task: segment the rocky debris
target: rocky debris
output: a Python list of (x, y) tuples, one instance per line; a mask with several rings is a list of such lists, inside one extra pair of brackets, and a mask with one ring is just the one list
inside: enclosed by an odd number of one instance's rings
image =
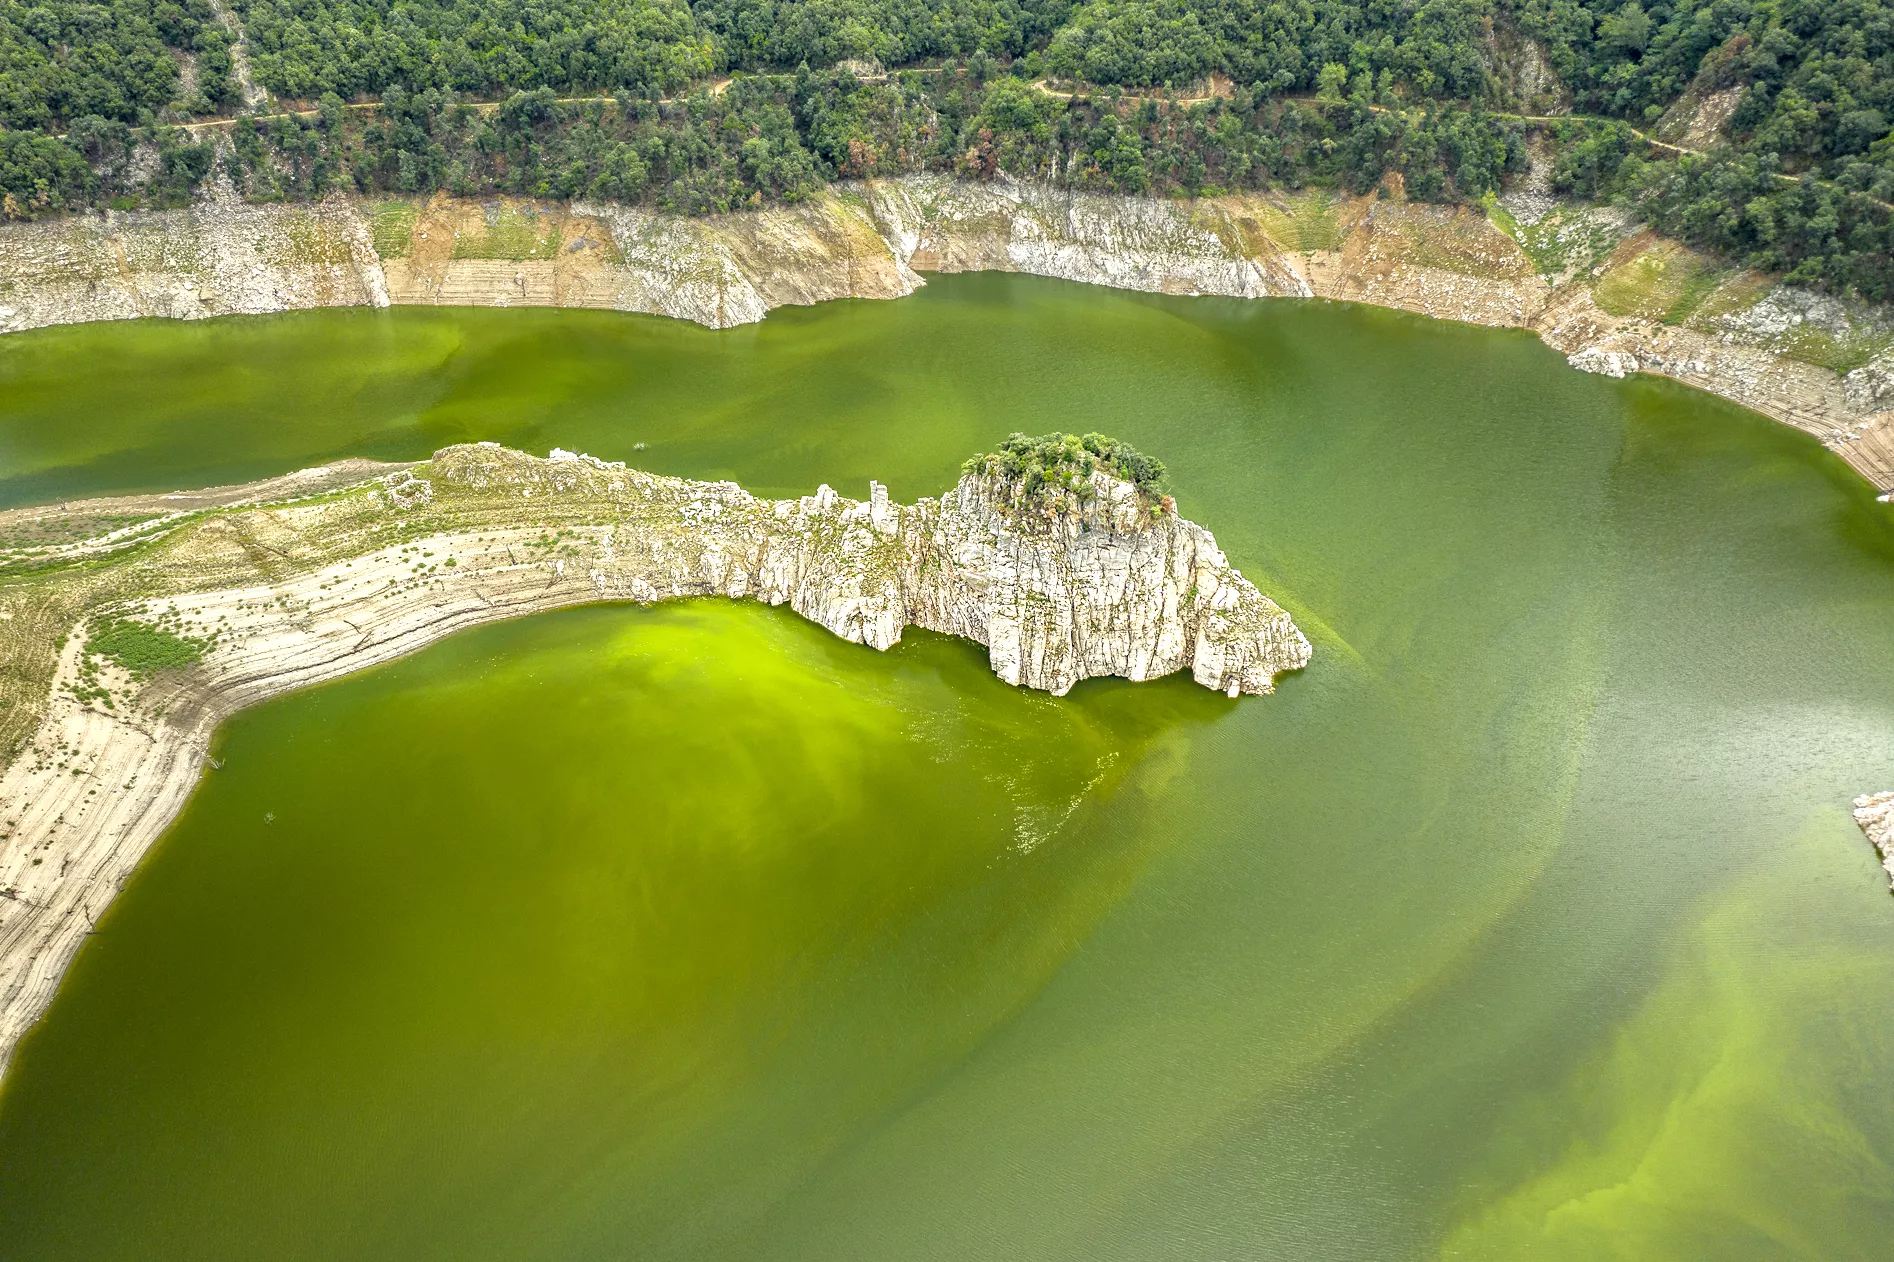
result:
[(1894, 892), (1894, 790), (1857, 797), (1853, 804), (1854, 818), (1882, 859), (1884, 868), (1888, 873), (1891, 892)]
[(244, 108), (252, 110), (263, 108), (269, 103), (267, 93), (255, 82), (249, 61), (247, 35), (239, 20), (222, 0), (207, 0), (213, 14), (232, 38), (229, 50), (232, 60), (232, 69)]
[(1533, 137), (1526, 142), (1527, 170), (1512, 181), (1499, 199), (1501, 206), (1520, 224), (1529, 226), (1538, 225), (1562, 205), (1552, 188), (1552, 174), (1555, 162), (1555, 153), (1550, 143), (1539, 137)]
[(1884, 352), (1860, 367), (1849, 372), (1843, 379), (1844, 398), (1850, 409), (1864, 414), (1884, 412), (1894, 406), (1894, 355)]
[(1894, 341), (1894, 322), (1887, 311), (1860, 300), (1846, 300), (1797, 286), (1776, 284), (1751, 305), (1713, 316), (1705, 324), (1741, 344), (1792, 354), (1799, 350), (1817, 350), (1835, 364), (1885, 358)]
[(1533, 115), (1569, 113), (1572, 101), (1571, 94), (1550, 64), (1545, 48), (1539, 41), (1529, 37), (1513, 23), (1502, 18), (1488, 26), (1489, 63), (1503, 108)]
[(1567, 363), (1578, 370), (1618, 379), (1622, 378), (1639, 371), (1639, 362), (1635, 354), (1627, 351), (1608, 350), (1598, 347), (1586, 347), (1567, 356)]
[(1707, 150), (1728, 139), (1728, 126), (1741, 99), (1742, 87), (1732, 87), (1706, 92), (1701, 84), (1694, 84), (1659, 119), (1654, 133), (1661, 139), (1688, 150)]
[(431, 481), (417, 476), (410, 469), (400, 469), (383, 478), (383, 493), (394, 507), (404, 510), (420, 507), (430, 502), (433, 494)]

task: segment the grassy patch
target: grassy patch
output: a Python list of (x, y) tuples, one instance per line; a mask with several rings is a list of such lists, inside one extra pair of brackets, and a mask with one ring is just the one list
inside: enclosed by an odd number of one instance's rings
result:
[(457, 233), (452, 253), (453, 259), (481, 259), (522, 260), (555, 258), (560, 251), (561, 241), (558, 223), (550, 222), (541, 232), (541, 216), (534, 213), (503, 209), (489, 220), (483, 233)]
[(89, 657), (102, 657), (115, 663), (135, 679), (145, 679), (160, 671), (181, 669), (197, 662), (212, 643), (212, 638), (187, 636), (166, 625), (154, 625), (127, 618), (106, 617), (95, 621), (87, 640), (86, 653)]
[(1763, 273), (1745, 271), (1725, 278), (1701, 303), (1689, 319), (1691, 326), (1719, 332), (1713, 323), (1721, 317), (1746, 310), (1765, 297), (1774, 286), (1774, 281)]
[(1340, 248), (1342, 237), (1339, 217), (1330, 194), (1313, 191), (1300, 196), (1266, 204), (1258, 209), (1257, 216), (1266, 231), (1281, 245), (1292, 250), (1307, 252)]
[(1677, 300), (1667, 309), (1662, 318), (1665, 323), (1681, 324), (1695, 314), (1707, 299), (1720, 289), (1729, 275), (1727, 270), (1705, 264), (1690, 270), (1684, 278)]
[(1803, 323), (1776, 340), (1774, 348), (1783, 356), (1829, 369), (1842, 376), (1863, 366), (1894, 344), (1894, 335), (1878, 330), (1846, 337), (1837, 336), (1824, 329)]
[(1601, 309), (1615, 316), (1647, 318), (1677, 325), (1690, 317), (1730, 274), (1680, 245), (1667, 241), (1655, 243), (1634, 257), (1609, 269), (1594, 288), (1594, 298)]
[(270, 260), (274, 265), (345, 265), (353, 262), (353, 252), (347, 240), (325, 223), (312, 218), (296, 218), (284, 227), (281, 237), (271, 243)]
[(381, 259), (406, 258), (411, 254), (413, 234), (418, 212), (413, 204), (405, 202), (388, 202), (374, 207), (370, 226), (372, 245)]

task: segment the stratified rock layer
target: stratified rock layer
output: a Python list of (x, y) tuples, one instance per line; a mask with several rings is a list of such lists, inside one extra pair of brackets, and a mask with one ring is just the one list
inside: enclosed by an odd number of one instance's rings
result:
[[(886, 650), (914, 625), (986, 644), (994, 670), (1007, 682), (1062, 694), (1084, 679), (1108, 674), (1142, 681), (1188, 669), (1199, 683), (1231, 694), (1270, 692), (1276, 674), (1306, 665), (1311, 647), (1287, 615), (1230, 565), (1208, 532), (1101, 472), (1077, 512), (1049, 515), (1013, 508), (1002, 482), (970, 474), (943, 497), (898, 506), (877, 483), (864, 503), (824, 488), (799, 500), (761, 500), (736, 485), (661, 477), (561, 451), (543, 460), (486, 443), (445, 449), (423, 466), (401, 467), (343, 490), (328, 470), (273, 481), (261, 492), (307, 497), (260, 508), (244, 487), (199, 496), (112, 500), (108, 514), (78, 504), (1, 515), (11, 524), (105, 522), (109, 534), (0, 553), (0, 563), (70, 567), (56, 577), (0, 590), (0, 664), (17, 677), (58, 652), (33, 736), (0, 777), (0, 1064), (48, 1002), (83, 936), (195, 786), (216, 724), (236, 710), (288, 690), (385, 662), (476, 623), (594, 601), (729, 596), (788, 606), (846, 639)], [(192, 667), (139, 681), (87, 657), (84, 619), (104, 614), (166, 624), (212, 644)], [(150, 526), (120, 524), (142, 506)]]

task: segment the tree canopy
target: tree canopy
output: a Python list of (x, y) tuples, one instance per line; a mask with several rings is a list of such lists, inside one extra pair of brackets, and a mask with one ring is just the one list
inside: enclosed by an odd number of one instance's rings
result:
[[(1527, 114), (1555, 107), (1515, 90), (1521, 48), (1555, 71), (1573, 121), (1553, 125), (1559, 187), (1582, 196), (1624, 199), (1668, 233), (1820, 286), (1894, 298), (1889, 202), (1894, 202), (1894, 0), (1165, 0), (234, 0), (256, 82), (284, 104), (318, 112), (237, 126), (224, 169), (253, 198), (316, 196), (332, 189), (582, 194), (703, 212), (801, 198), (832, 179), (933, 168), (984, 178), (1003, 172), (1095, 189), (1184, 194), (1316, 184), (1360, 192), (1399, 172), (1409, 197), (1478, 199), (1524, 163)], [(205, 0), (0, 0), (0, 187), (9, 217), (114, 202), (174, 203), (215, 167), (205, 145), (171, 128), (238, 108), (230, 35)], [(1691, 155), (1652, 148), (1651, 131), (1691, 115), (1711, 120)], [(735, 74), (729, 93), (705, 97), (703, 84)], [(141, 144), (159, 159), (131, 161)]]

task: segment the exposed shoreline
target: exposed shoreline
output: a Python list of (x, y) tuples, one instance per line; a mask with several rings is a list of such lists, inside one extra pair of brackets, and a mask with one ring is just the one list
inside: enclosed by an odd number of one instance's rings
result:
[(1010, 271), (1149, 292), (1347, 300), (1476, 324), (1530, 329), (1580, 369), (1619, 377), (1636, 371), (1672, 377), (1814, 434), (1882, 491), (1894, 489), (1894, 314), (1730, 272), (1605, 210), (1562, 204), (1545, 194), (1542, 171), (1491, 209), (1453, 208), (1390, 199), (1261, 194), (1182, 202), (923, 176), (839, 186), (801, 205), (695, 220), (593, 202), (331, 200), (317, 205), (249, 205), (216, 188), (190, 210), (85, 216), (0, 227), (0, 332), (98, 320), (155, 316), (185, 319), (333, 306), (446, 305), (591, 307), (666, 315), (721, 329), (762, 320), (772, 308), (844, 298), (898, 298), (921, 287), (925, 272)]
[[(361, 464), (189, 497), (228, 504), (188, 518), (169, 515), (170, 497), (143, 497), (159, 524), (109, 562), (128, 576), (117, 588), (93, 586), (61, 605), (55, 576), (0, 593), (0, 648), (18, 664), (53, 627), (35, 611), (64, 608), (82, 619), (104, 608), (210, 642), (194, 666), (140, 680), (88, 656), (84, 629), (66, 621), (33, 737), (0, 776), (0, 1069), (45, 1008), (93, 924), (196, 787), (216, 726), (243, 707), (391, 660), (476, 624), (598, 601), (653, 601), (718, 595), (785, 605), (846, 639), (886, 650), (910, 624), (982, 642), (1002, 680), (1059, 694), (1087, 677), (1157, 678), (1181, 670), (1230, 695), (1271, 692), (1275, 674), (1306, 665), (1311, 649), (1288, 616), (1231, 567), (1206, 530), (1151, 504), (1130, 485), (1096, 472), (1093, 498), (1056, 523), (1018, 517), (992, 482), (970, 474), (940, 499), (897, 506), (873, 483), (868, 502), (845, 499), (826, 486), (802, 500), (760, 501), (733, 484), (660, 477), (564, 452), (545, 460), (479, 443), (363, 480)], [(95, 540), (68, 545), (61, 559), (105, 556)], [(258, 494), (302, 493), (271, 506), (241, 507)]]

